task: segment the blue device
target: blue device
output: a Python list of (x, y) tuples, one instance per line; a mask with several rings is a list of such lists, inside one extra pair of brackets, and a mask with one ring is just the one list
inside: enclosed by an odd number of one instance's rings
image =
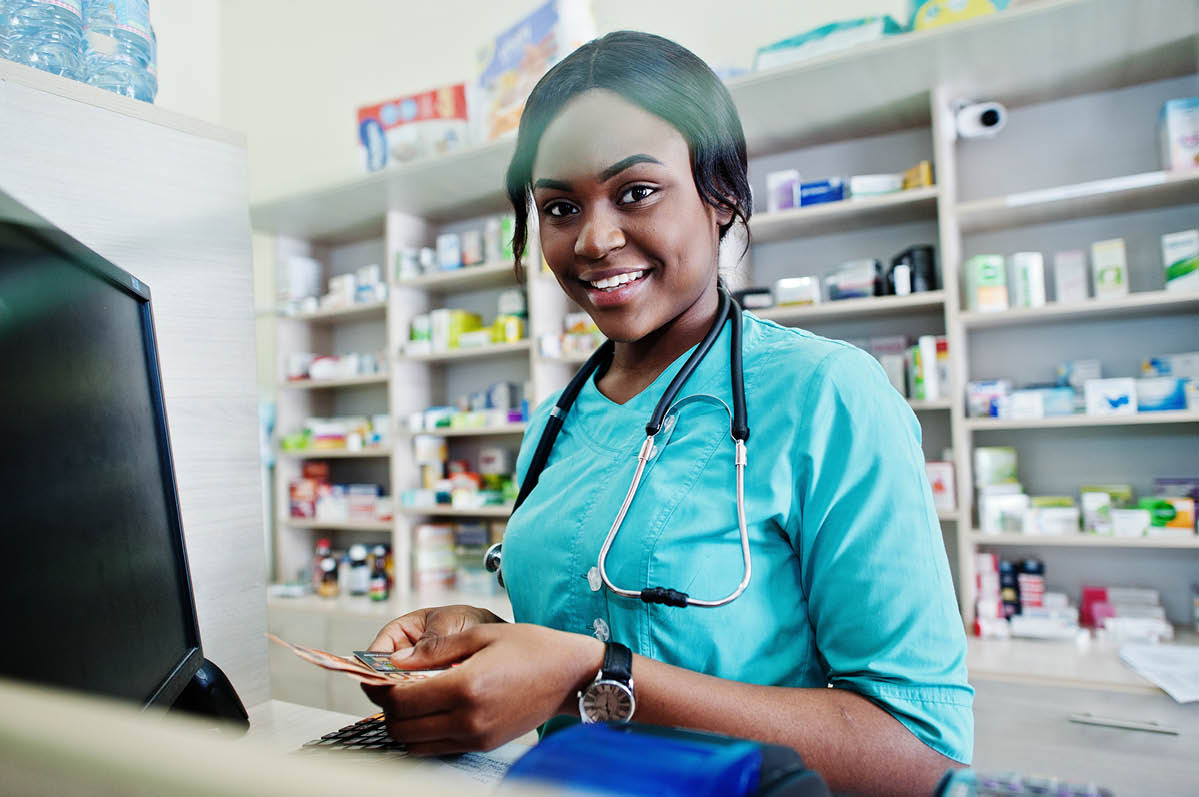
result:
[(662, 797), (691, 797), (757, 795), (795, 795), (799, 797), (827, 797), (831, 794), (820, 774), (806, 768), (798, 753), (790, 748), (695, 731), (629, 723), (575, 724), (548, 736), (512, 765), (503, 781), (507, 785), (526, 780), (560, 788), (616, 795), (653, 794)]

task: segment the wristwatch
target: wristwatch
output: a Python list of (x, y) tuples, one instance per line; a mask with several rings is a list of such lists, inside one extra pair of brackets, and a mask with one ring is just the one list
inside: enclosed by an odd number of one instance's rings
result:
[(627, 646), (614, 642), (607, 642), (601, 668), (594, 681), (578, 693), (580, 717), (584, 723), (612, 721), (626, 722), (631, 719), (635, 710), (634, 682), (631, 675), (632, 653)]

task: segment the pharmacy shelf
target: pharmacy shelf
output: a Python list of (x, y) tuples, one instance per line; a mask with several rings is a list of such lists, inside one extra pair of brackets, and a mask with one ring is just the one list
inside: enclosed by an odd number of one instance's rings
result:
[(1106, 547), (1172, 549), (1199, 549), (1199, 536), (1181, 537), (1158, 536), (1130, 537), (1102, 536), (1089, 534), (1059, 535), (1028, 535), (1016, 533), (987, 534), (974, 529), (971, 533), (971, 539), (976, 545), (985, 546), (1073, 547)]
[(440, 293), (497, 287), (514, 287), (519, 284), (511, 262), (498, 262), (437, 272), (410, 279), (397, 281), (394, 285), (398, 288), (408, 288)]
[(548, 356), (537, 354), (536, 356), (540, 361), (550, 363), (556, 363), (570, 365), (582, 365), (590, 356), (592, 352), (583, 354), (556, 356)]
[(389, 378), (387, 373), (381, 373), (340, 379), (318, 380), (307, 379), (303, 380), (283, 380), (278, 383), (280, 387), (291, 389), (303, 389), (310, 390), (379, 385), (386, 384)]
[(952, 404), (950, 399), (925, 400), (918, 400), (912, 399), (908, 400), (909, 404), (914, 411), (938, 411), (951, 409)]
[[(1156, 0), (1152, 15), (1136, 0), (1047, 0), (1026, 6), (925, 31), (903, 34), (795, 64), (738, 77), (727, 84), (742, 119), (751, 157), (791, 148), (929, 126), (929, 90), (940, 84), (952, 84), (959, 96), (986, 96), (1011, 107), (1194, 73), (1197, 42), (1195, 0)], [(515, 143), (510, 138), (255, 204), (251, 220), (256, 231), (333, 243), (382, 234), (386, 210), (395, 210), (438, 223), (504, 209), (504, 174)], [(785, 98), (803, 97), (802, 114)]]
[(326, 598), (311, 594), (296, 597), (268, 596), (267, 603), (270, 610), (297, 611), (348, 617), (380, 617), (380, 626), (394, 618), (425, 607), (463, 604), (485, 608), (506, 619), (513, 618), (511, 606), (506, 593), (490, 594), (454, 589), (435, 589), (402, 591), (397, 588), (386, 601), (376, 601), (364, 596), (341, 595), (334, 598)]
[(941, 521), (952, 522), (956, 523), (961, 521), (961, 514), (959, 510), (955, 509), (946, 509), (938, 508), (937, 513), (938, 517)]
[(393, 523), (389, 521), (325, 521), (309, 519), (286, 517), (281, 517), (278, 521), (279, 525), (295, 528), (325, 530), (370, 532), (383, 532), (390, 533), (393, 529)]
[(876, 317), (887, 317), (906, 316), (916, 311), (941, 312), (944, 306), (945, 295), (942, 290), (912, 294), (907, 296), (880, 296), (834, 301), (817, 304), (772, 307), (751, 311), (758, 317), (784, 325), (799, 325), (813, 322), (849, 320)]
[(1171, 172), (1159, 171), (1055, 187), (961, 203), (956, 210), (962, 232), (968, 234), (1069, 220), (1088, 217), (1149, 210), (1174, 205), (1199, 202), (1199, 169)]
[(973, 329), (1046, 323), (1066, 322), (1091, 318), (1125, 318), (1183, 314), (1199, 312), (1199, 293), (1163, 291), (1136, 292), (1124, 297), (1105, 299), (1093, 299), (1067, 304), (1052, 303), (1041, 307), (1029, 308), (1018, 308), (995, 312), (965, 311), (959, 316), (966, 329)]
[(397, 510), (402, 514), (410, 516), (442, 517), (489, 518), (507, 518), (511, 515), (513, 508), (511, 504), (496, 506), (487, 506), (475, 509), (467, 509), (448, 506), (422, 507), (402, 506)]
[(526, 339), (521, 341), (493, 344), (484, 346), (418, 355), (401, 354), (398, 358), (402, 361), (432, 363), (450, 363), (454, 362), (523, 354), (527, 354), (531, 347), (530, 341)]
[(477, 427), (464, 427), (458, 428), (442, 427), (414, 432), (407, 430), (400, 431), (403, 436), (426, 435), (433, 435), (441, 437), (481, 437), (505, 435), (523, 435), (528, 425), (523, 422), (500, 425)]
[(973, 431), (1090, 427), (1103, 427), (1199, 423), (1199, 410), (1172, 410), (1166, 411), (1143, 412), (1132, 414), (1055, 416), (1036, 419), (1021, 419), (1007, 420), (987, 418), (971, 418), (965, 420), (965, 428)]
[(309, 313), (279, 313), (281, 319), (324, 324), (385, 319), (388, 301), (384, 301), (366, 302), (353, 305), (324, 309)]
[(308, 460), (315, 459), (358, 459), (385, 458), (391, 456), (392, 448), (384, 446), (375, 446), (356, 450), (342, 449), (317, 449), (313, 448), (301, 450), (280, 450), (279, 455), (283, 457)]
[(752, 240), (756, 244), (795, 239), (806, 236), (831, 234), (860, 229), (920, 221), (936, 222), (938, 189), (934, 187), (924, 187), (882, 196), (855, 198), (754, 215), (751, 222)]

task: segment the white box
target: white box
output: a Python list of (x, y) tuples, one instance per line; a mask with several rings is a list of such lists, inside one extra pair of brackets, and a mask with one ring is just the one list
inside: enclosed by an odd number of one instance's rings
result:
[(998, 418), (1008, 420), (1015, 420), (1040, 419), (1045, 417), (1044, 396), (1039, 390), (1015, 390), (1009, 394), (996, 400)]
[(850, 197), (874, 196), (894, 193), (903, 190), (903, 174), (871, 174), (869, 175), (854, 175), (849, 178)]
[(1069, 303), (1083, 301), (1089, 298), (1089, 283), (1085, 253), (1079, 249), (1055, 253), (1054, 260), (1055, 297), (1058, 303)]
[(1159, 131), (1161, 151), (1162, 168), (1166, 170), (1196, 168), (1199, 164), (1199, 97), (1172, 99), (1163, 104), (1159, 117)]
[(1023, 528), (1024, 516), (1029, 507), (1029, 495), (1021, 493), (1009, 495), (996, 495), (983, 492), (979, 496), (979, 509), (980, 529), (983, 533), (996, 534), (1007, 532), (1020, 532)]
[(927, 477), (931, 488), (935, 507), (939, 509), (953, 510), (956, 506), (956, 492), (954, 466), (952, 462), (938, 461), (926, 461), (925, 465)]
[(1046, 304), (1043, 254), (1039, 252), (1018, 252), (1009, 256), (1008, 263), (1010, 272), (1010, 303), (1012, 307), (1040, 307)]
[(1097, 298), (1107, 298), (1125, 296), (1129, 293), (1128, 272), (1124, 241), (1122, 238), (1094, 242), (1091, 247), (1093, 295)]
[(1199, 229), (1191, 229), (1163, 235), (1161, 239), (1165, 277), (1165, 290), (1199, 292)]
[(1136, 380), (1131, 378), (1088, 379), (1084, 387), (1087, 414), (1098, 415), (1127, 414), (1135, 414), (1137, 410)]

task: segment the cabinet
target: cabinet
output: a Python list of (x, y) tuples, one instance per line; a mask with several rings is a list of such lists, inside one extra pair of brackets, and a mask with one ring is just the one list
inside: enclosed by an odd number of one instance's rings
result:
[[(738, 78), (728, 84), (745, 126), (755, 195), (764, 197), (766, 173), (786, 166), (810, 177), (900, 171), (923, 159), (933, 161), (937, 185), (895, 195), (753, 215), (751, 256), (725, 275), (735, 285), (769, 285), (783, 276), (820, 275), (838, 263), (861, 257), (887, 258), (914, 244), (936, 245), (940, 290), (906, 297), (884, 297), (761, 311), (759, 315), (833, 337), (858, 339), (887, 334), (947, 336), (953, 398), (914, 404), (930, 460), (952, 448), (957, 478), (957, 509), (941, 513), (945, 541), (964, 616), (971, 618), (974, 553), (981, 550), (1042, 557), (1049, 585), (1074, 594), (1085, 580), (1159, 587), (1170, 619), (1184, 622), (1199, 555), (1197, 539), (1125, 539), (982, 536), (976, 530), (971, 462), (975, 445), (1015, 444), (1028, 468), (1023, 475), (1030, 493), (1076, 493), (1078, 485), (1100, 481), (1128, 482), (1145, 494), (1154, 476), (1199, 474), (1199, 413), (1192, 411), (1133, 416), (1121, 421), (1080, 417), (1016, 423), (966, 417), (961, 387), (970, 379), (1005, 377), (1023, 383), (1047, 380), (1061, 360), (1098, 357), (1112, 375), (1134, 375), (1144, 355), (1198, 348), (1199, 296), (1163, 292), (1158, 236), (1199, 222), (1199, 171), (1162, 174), (1157, 170), (1156, 115), (1164, 98), (1195, 95), (1199, 12), (1193, 2), (1159, 2), (1149, 11), (1131, 0), (1062, 0), (1035, 4), (974, 22), (902, 36), (813, 61)], [(505, 210), (501, 179), (513, 146), (509, 140), (259, 205), (252, 212), (256, 229), (277, 235), (279, 249), (321, 247), (331, 262), (364, 251), (390, 265), (399, 246), (428, 243), (438, 231), (458, 231), (481, 214)], [(963, 259), (977, 253), (1040, 250), (1047, 253), (1123, 236), (1129, 245), (1132, 294), (1124, 299), (982, 314), (965, 311), (958, 277)], [(469, 379), (477, 390), (499, 373), (532, 382), (534, 402), (566, 383), (576, 364), (545, 360), (534, 347), (491, 351), (484, 360), (413, 358), (392, 361), (387, 402), (394, 419), (455, 393)], [(510, 276), (502, 263), (391, 285), (385, 324), (389, 356), (408, 320), (451, 295), (456, 302), (481, 302)], [(950, 107), (956, 99), (996, 99), (1012, 112), (1007, 129), (992, 141), (956, 141)], [(528, 284), (531, 337), (559, 330), (566, 303), (552, 278), (530, 270)], [(413, 467), (398, 438), (389, 466), (393, 491), (415, 483)], [(407, 554), (413, 518), (399, 513), (390, 533), (399, 559)], [(312, 543), (293, 530), (277, 553), (281, 564)]]

